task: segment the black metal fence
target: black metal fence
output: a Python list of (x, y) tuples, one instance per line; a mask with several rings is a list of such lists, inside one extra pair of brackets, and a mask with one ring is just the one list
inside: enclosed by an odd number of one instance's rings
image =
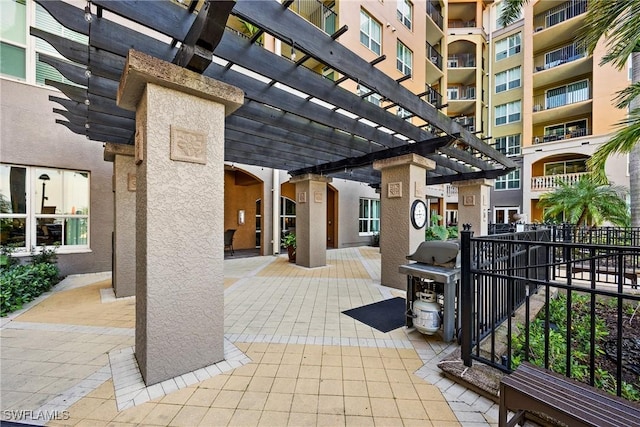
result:
[[(571, 377), (580, 379), (592, 385), (603, 381), (603, 369), (610, 369), (606, 380), (615, 384), (609, 386), (619, 395), (630, 381), (640, 390), (640, 337), (627, 337), (625, 331), (632, 316), (640, 316), (640, 294), (635, 289), (630, 275), (640, 273), (638, 266), (640, 230), (606, 228), (589, 231), (570, 226), (547, 226), (528, 231), (473, 238), (470, 231), (461, 231), (461, 287), (460, 292), (461, 348), (463, 361), (469, 367), (474, 359), (509, 373), (522, 360), (533, 361)], [(553, 302), (561, 305), (563, 315), (551, 314), (550, 303), (555, 293), (562, 296)], [(608, 336), (604, 337), (603, 322), (607, 320)], [(608, 309), (606, 319), (602, 320), (602, 309)]]

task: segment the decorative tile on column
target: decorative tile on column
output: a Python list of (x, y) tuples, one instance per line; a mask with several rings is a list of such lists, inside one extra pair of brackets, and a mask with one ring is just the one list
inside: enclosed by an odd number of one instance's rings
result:
[(391, 182), (393, 183), (388, 183), (388, 192), (387, 197), (390, 198), (401, 198), (402, 196), (402, 182)]
[(204, 164), (207, 164), (207, 141), (206, 134), (185, 129), (171, 125), (171, 141), (170, 158), (175, 161), (179, 161)]

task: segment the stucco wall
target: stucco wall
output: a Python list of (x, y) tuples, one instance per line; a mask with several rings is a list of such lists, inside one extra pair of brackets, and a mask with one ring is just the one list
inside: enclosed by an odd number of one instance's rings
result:
[(112, 164), (103, 161), (103, 148), (101, 143), (87, 140), (84, 136), (74, 134), (65, 127), (55, 122), (60, 116), (51, 111), (59, 105), (48, 101), (48, 95), (61, 96), (59, 92), (31, 85), (0, 79), (0, 162), (30, 166), (41, 166), (88, 171), (90, 172), (90, 252), (70, 254), (59, 254), (58, 263), (62, 275), (106, 271), (111, 270), (111, 237), (113, 222)]
[(359, 198), (365, 198), (378, 199), (380, 198), (373, 188), (365, 184), (357, 182), (342, 180), (334, 180), (331, 185), (338, 191), (338, 247), (342, 248), (347, 247), (369, 245), (372, 240), (372, 236), (359, 236)]

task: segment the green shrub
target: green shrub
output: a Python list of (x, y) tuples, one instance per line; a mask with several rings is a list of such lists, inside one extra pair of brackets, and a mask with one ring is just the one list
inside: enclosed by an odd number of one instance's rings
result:
[[(21, 265), (17, 264), (13, 261), (7, 260), (0, 271), (0, 316), (3, 317), (16, 310), (20, 309), (25, 304), (31, 301), (48, 290), (59, 281), (59, 269), (55, 263), (56, 258), (55, 249), (47, 249), (43, 248), (41, 252), (37, 254), (32, 250), (32, 258), (30, 263)], [(10, 259), (14, 259), (9, 255), (5, 254)]]
[[(571, 353), (571, 377), (587, 383), (589, 379), (591, 318), (590, 309), (590, 298), (586, 295), (580, 295), (573, 292), (571, 310), (572, 330), (571, 339), (572, 344)], [(549, 365), (550, 369), (566, 376), (567, 326), (567, 296), (561, 294), (557, 298), (550, 300), (549, 309), (549, 321), (552, 326), (549, 331)], [(545, 335), (544, 310), (541, 310), (536, 319), (529, 324), (529, 348), (525, 347), (524, 325), (518, 325), (518, 329), (523, 332), (512, 337), (512, 344), (513, 352), (511, 361), (513, 370), (518, 367), (525, 358), (528, 352), (528, 361), (538, 366), (544, 366)], [(595, 386), (614, 394), (616, 393), (616, 383), (614, 375), (604, 369), (596, 367), (594, 378)], [(595, 317), (595, 356), (599, 357), (604, 355), (603, 344), (605, 339), (609, 334), (605, 321), (601, 318)], [(640, 388), (634, 385), (623, 381), (621, 386), (622, 390), (622, 397), (631, 401), (640, 401)]]

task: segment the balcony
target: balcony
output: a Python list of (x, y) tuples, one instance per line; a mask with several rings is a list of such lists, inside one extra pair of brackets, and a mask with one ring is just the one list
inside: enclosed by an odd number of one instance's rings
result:
[(440, 70), (442, 70), (443, 66), (442, 60), (442, 56), (434, 46), (433, 46), (428, 42), (426, 42), (426, 55), (433, 65), (434, 65)]
[(476, 66), (476, 59), (475, 54), (469, 53), (458, 53), (460, 54), (448, 55), (447, 66), (449, 68), (467, 68)]
[(449, 20), (448, 23), (448, 28), (475, 28), (476, 26), (476, 21), (474, 20), (467, 21), (459, 20)]
[[(430, 0), (426, 4), (426, 10), (427, 14), (435, 24), (441, 33), (443, 30), (443, 22), (444, 22), (442, 14), (440, 8), (435, 6)], [(429, 32), (427, 30), (427, 35)]]
[(427, 85), (426, 90), (424, 97), (424, 100), (432, 105), (437, 108), (439, 108), (442, 104), (442, 96), (439, 92), (429, 85)]
[(448, 198), (453, 198), (458, 196), (458, 187), (450, 184), (446, 184), (445, 187), (445, 196)]
[(544, 94), (534, 96), (533, 101), (533, 123), (549, 122), (557, 119), (558, 115), (566, 117), (573, 115), (581, 115), (588, 114), (591, 110), (591, 103), (586, 101), (591, 101), (591, 88), (588, 80), (584, 80), (575, 83), (547, 90)]
[(549, 142), (560, 141), (573, 138), (577, 138), (590, 135), (592, 134), (590, 129), (586, 128), (578, 128), (578, 129), (566, 131), (567, 132), (548, 132), (543, 135), (535, 136), (531, 139), (533, 144), (540, 144)]
[[(573, 41), (584, 24), (584, 19), (587, 8), (587, 0), (573, 0), (559, 5), (534, 15), (534, 45), (536, 51), (545, 50), (558, 45), (565, 41)], [(556, 3), (544, 1), (536, 3), (534, 10), (539, 10), (547, 6)]]
[(289, 9), (298, 14), (331, 36), (336, 31), (337, 23), (337, 15), (333, 8), (329, 8), (322, 2), (318, 0), (294, 0)]
[(534, 56), (534, 60), (535, 72), (538, 72), (554, 68), (564, 64), (579, 60), (588, 56), (585, 48), (575, 43), (568, 45), (540, 55)]
[(554, 190), (556, 188), (560, 187), (559, 181), (566, 184), (571, 185), (579, 181), (581, 177), (589, 174), (589, 172), (577, 172), (579, 173), (574, 173), (540, 176), (531, 177), (531, 191), (541, 192)]
[[(466, 129), (470, 132), (475, 132), (475, 117), (473, 116), (462, 116), (464, 117), (459, 117), (453, 118), (453, 122), (454, 121)], [(449, 112), (451, 109), (451, 107), (449, 107)]]
[(534, 27), (536, 32), (541, 31), (569, 20), (579, 15), (584, 14), (587, 10), (587, 0), (571, 0), (567, 2), (554, 7), (534, 16)]

